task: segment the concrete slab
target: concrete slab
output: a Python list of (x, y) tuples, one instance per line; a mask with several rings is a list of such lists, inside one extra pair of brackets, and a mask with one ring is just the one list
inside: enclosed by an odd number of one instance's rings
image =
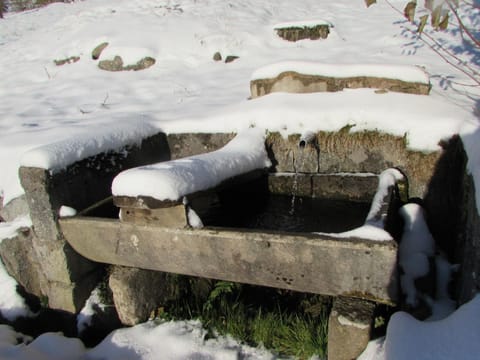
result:
[(397, 247), (394, 241), (378, 242), (353, 238), (340, 239), (312, 234), (294, 234), (274, 232), (237, 231), (233, 229), (173, 229), (151, 224), (147, 226), (98, 218), (76, 217), (59, 220), (62, 231), (66, 239), (77, 252), (90, 259), (99, 262), (181, 274), (239, 282), (335, 296), (339, 295), (369, 299), (374, 301), (391, 304), (397, 302)]

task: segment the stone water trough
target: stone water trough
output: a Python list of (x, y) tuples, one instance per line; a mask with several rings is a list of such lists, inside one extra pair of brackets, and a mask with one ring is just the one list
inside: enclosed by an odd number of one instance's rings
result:
[[(385, 188), (377, 187), (379, 176), (369, 173), (346, 174), (286, 173), (273, 173), (260, 162), (247, 171), (220, 180), (200, 191), (188, 190), (173, 199), (157, 199), (150, 189), (167, 186), (155, 178), (142, 193), (144, 173), (155, 173), (154, 165), (126, 171), (113, 181), (127, 177), (127, 184), (135, 184), (140, 190), (129, 196), (120, 190), (113, 198), (113, 202), (119, 209), (119, 218), (98, 217), (101, 210), (94, 206), (74, 217), (59, 219), (61, 230), (67, 242), (81, 255), (97, 262), (260, 285), (321, 294), (362, 298), (392, 304), (398, 301), (396, 266), (397, 248), (388, 230), (398, 199), (398, 185), (394, 180)], [(161, 170), (169, 176), (182, 164), (208, 160), (210, 155), (222, 154), (223, 149), (214, 152), (160, 164)], [(368, 218), (367, 224), (383, 241), (370, 237), (371, 232), (344, 233), (362, 227)], [(230, 152), (225, 160), (229, 163), (236, 163), (238, 154)], [(370, 205), (375, 197), (375, 208), (370, 210)], [(313, 149), (314, 144), (306, 144)], [(297, 224), (288, 225), (289, 221)]]

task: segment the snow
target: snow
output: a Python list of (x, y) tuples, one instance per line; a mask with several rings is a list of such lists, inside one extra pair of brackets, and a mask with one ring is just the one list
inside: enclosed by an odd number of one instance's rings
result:
[(409, 82), (428, 84), (430, 82), (428, 74), (422, 68), (415, 66), (384, 64), (359, 64), (355, 63), (349, 64), (329, 64), (312, 62), (298, 61), (286, 61), (265, 66), (256, 70), (251, 76), (251, 80), (274, 78), (282, 73), (290, 71), (308, 75), (342, 78), (366, 76), (364, 77), (371, 77), (393, 79)]
[(403, 271), (400, 277), (401, 288), (406, 295), (406, 303), (416, 307), (419, 295), (415, 286), (415, 280), (428, 274), (429, 270), (429, 258), (434, 256), (435, 252), (435, 245), (434, 240), (429, 230), (425, 220), (422, 207), (414, 203), (403, 205), (398, 212), (404, 221), (404, 226), (398, 252), (399, 264)]
[[(317, 233), (320, 234), (325, 234), (337, 238), (355, 238), (366, 239), (376, 241), (393, 241), (393, 237), (384, 228), (384, 218), (377, 218), (384, 204), (384, 200), (388, 193), (390, 187), (395, 185), (399, 181), (404, 180), (404, 175), (398, 170), (394, 168), (390, 168), (383, 171), (378, 177), (378, 184), (376, 192), (370, 206), (369, 212), (363, 225), (357, 228), (347, 231), (339, 233)], [(367, 173), (362, 176), (368, 176), (372, 174)]]
[(372, 89), (347, 89), (342, 92), (298, 94), (274, 93), (265, 96), (227, 106), (204, 116), (198, 116), (162, 122), (162, 128), (169, 133), (189, 132), (201, 123), (201, 132), (224, 132), (237, 131), (250, 126), (256, 126), (279, 132), (285, 137), (293, 133), (301, 134), (307, 131), (315, 132), (322, 131), (337, 131), (349, 125), (351, 132), (359, 132), (367, 130), (378, 130), (405, 138), (409, 149), (427, 152), (440, 150), (439, 142), (443, 139), (448, 139), (459, 131), (463, 121), (472, 121), (472, 114), (464, 109), (453, 107), (449, 103), (434, 97), (390, 92), (385, 94), (378, 94)]
[[(439, 149), (438, 141), (460, 133), (468, 156), (468, 170), (472, 175), (476, 190), (480, 188), (480, 135), (478, 120), (480, 89), (472, 85), (471, 79), (445, 62), (409, 30), (412, 26), (383, 0), (367, 9), (364, 2), (303, 0), (301, 4), (287, 0), (265, 1), (178, 0), (174, 3), (161, 0), (129, 1), (86, 0), (65, 4), (56, 4), (34, 11), (7, 14), (0, 21), (0, 138), (0, 190), (5, 204), (24, 193), (17, 175), (21, 164), (58, 171), (72, 162), (103, 151), (120, 150), (156, 132), (239, 132), (253, 126), (287, 134), (337, 130), (353, 124), (351, 131), (376, 130), (404, 137), (410, 149), (428, 152)], [(259, 350), (247, 349), (227, 340), (205, 341), (199, 324), (173, 323), (158, 325), (149, 323), (115, 332), (94, 350), (85, 350), (78, 340), (65, 338), (57, 334), (44, 334), (28, 345), (15, 345), (20, 335), (0, 324), (0, 357), (5, 359), (116, 358), (149, 359), (155, 354), (165, 354), (165, 358), (226, 358), (231, 357), (272, 358)], [(333, 64), (336, 69), (355, 68), (359, 63), (377, 73), (394, 67), (396, 77), (420, 65), (429, 76), (432, 87), (429, 97), (394, 93), (378, 94), (369, 89), (319, 94), (274, 94), (249, 101), (249, 80), (257, 70), (278, 62), (289, 63)], [(479, 296), (441, 321), (419, 322), (404, 313), (397, 313), (390, 322), (384, 347), (379, 339), (371, 353), (374, 359), (426, 359), (477, 358), (480, 349)], [(288, 42), (279, 38), (273, 30), (281, 22), (308, 24), (313, 17), (335, 24), (326, 40)], [(100, 61), (119, 54), (128, 65), (145, 56), (153, 56), (157, 63), (146, 71), (112, 73), (99, 70), (90, 52), (104, 41), (109, 42)], [(461, 62), (478, 70), (478, 50), (466, 47), (457, 29), (451, 27), (443, 33), (425, 30), (457, 55)], [(466, 13), (466, 26), (479, 29), (480, 9)], [(15, 284), (6, 278), (1, 283), (2, 301), (15, 292)], [(212, 55), (216, 53), (240, 56), (234, 63), (213, 62)], [(80, 61), (56, 68), (53, 60), (80, 55)], [(12, 225), (1, 223), (0, 238), (15, 236)], [(448, 300), (437, 294), (433, 309), (449, 308)], [(1, 303), (2, 312), (23, 306)], [(391, 0), (392, 4), (402, 10), (405, 0)], [(449, 266), (438, 260), (437, 266), (448, 273)], [(476, 201), (480, 205), (480, 191), (476, 191)]]
[(473, 300), (462, 306), (450, 316), (442, 320), (433, 322), (422, 322), (415, 319), (409, 314), (402, 312), (395, 313), (390, 320), (387, 330), (387, 335), (385, 345), (386, 359), (392, 360), (411, 359), (433, 359), (437, 360), (450, 359), (477, 359), (480, 352), (480, 309), (480, 297), (478, 294)]
[(60, 218), (67, 217), (71, 217), (76, 215), (77, 214), (77, 210), (71, 207), (70, 207), (63, 205), (62, 205), (59, 210), (59, 216)]
[(114, 178), (112, 185), (112, 195), (117, 196), (128, 196), (132, 197), (143, 196), (149, 196), (159, 200), (178, 200), (186, 195), (205, 190), (215, 187), (225, 180), (254, 170), (268, 168), (271, 164), (265, 149), (265, 131), (257, 128), (250, 128), (239, 134), (235, 138), (222, 148), (213, 152), (165, 162), (130, 169), (122, 172)]
[[(17, 178), (22, 156), (27, 151), (71, 138), (96, 136), (97, 130), (103, 126), (112, 131), (140, 119), (164, 132), (237, 132), (253, 124), (285, 135), (320, 130), (333, 131), (356, 123), (354, 130), (375, 129), (406, 137), (410, 148), (426, 151), (436, 150), (438, 141), (458, 132), (464, 121), (473, 123), (470, 135), (478, 126), (472, 111), (480, 93), (478, 88), (461, 85), (471, 83), (467, 77), (443, 61), (421, 41), (408, 33), (409, 24), (383, 1), (367, 9), (363, 2), (343, 0), (332, 2), (305, 1), (300, 5), (284, 0), (276, 2), (241, 0), (234, 3), (212, 0), (205, 3), (192, 0), (180, 0), (174, 4), (165, 1), (147, 0), (141, 2), (88, 0), (64, 4), (54, 4), (42, 9), (20, 13), (6, 13), (0, 24), (0, 50), (5, 56), (0, 57), (1, 86), (0, 123), (0, 192), (4, 194), (3, 204), (24, 193)], [(249, 79), (256, 70), (273, 63), (298, 61), (351, 68), (359, 64), (380, 70), (385, 69), (384, 65), (410, 68), (419, 65), (425, 67), (432, 84), (431, 96), (399, 96), (358, 91), (300, 97), (284, 95), (249, 101)], [(273, 30), (279, 23), (309, 24), (313, 18), (336, 24), (326, 40), (290, 43), (279, 38)], [(119, 55), (129, 64), (145, 56), (154, 56), (157, 64), (144, 71), (114, 73), (98, 70), (98, 61), (91, 60), (91, 51), (102, 42), (109, 43), (99, 60)], [(434, 34), (467, 63), (475, 64), (475, 53), (455, 51), (464, 44), (454, 29)], [(49, 148), (32, 161), (32, 165), (60, 167), (76, 158), (62, 159)], [(232, 63), (214, 62), (212, 57), (216, 51), (241, 57)], [(81, 56), (77, 63), (56, 67), (52, 61), (71, 56)], [(475, 14), (470, 14), (467, 25), (478, 28)], [(73, 144), (71, 154), (79, 152), (87, 156), (88, 152)], [(469, 169), (475, 174), (476, 166), (469, 161)], [(402, 2), (394, 0), (393, 5), (402, 6)]]
[(297, 27), (302, 28), (307, 27), (315, 27), (319, 25), (328, 25), (329, 27), (333, 27), (333, 25), (331, 22), (324, 20), (318, 19), (316, 20), (304, 20), (300, 21), (284, 22), (274, 25), (273, 28), (275, 30), (280, 29)]
[(158, 324), (149, 322), (132, 327), (114, 331), (97, 346), (92, 349), (86, 349), (80, 340), (73, 338), (67, 338), (55, 333), (42, 334), (31, 343), (22, 343), (17, 346), (17, 339), (22, 339), (23, 335), (15, 333), (9, 326), (0, 325), (0, 358), (6, 360), (10, 359), (61, 360), (110, 360), (123, 359), (136, 360), (171, 359), (198, 359), (221, 360), (235, 359), (256, 360), (265, 360), (276, 359), (273, 355), (264, 350), (251, 348), (226, 337), (205, 340), (206, 332), (198, 321), (181, 321)]
[(96, 313), (95, 308), (99, 309), (103, 311), (105, 309), (106, 305), (102, 303), (101, 296), (101, 291), (97, 286), (92, 292), (86, 302), (84, 306), (78, 314), (77, 317), (77, 328), (79, 335), (87, 328), (92, 324), (93, 317)]
[(112, 128), (112, 125), (96, 126), (94, 132), (85, 130), (71, 137), (35, 148), (23, 154), (20, 163), (21, 166), (42, 168), (54, 171), (58, 171), (63, 169), (74, 162), (82, 160), (88, 157), (111, 151), (122, 151), (126, 146), (139, 145), (144, 138), (151, 136), (159, 132), (156, 128), (146, 122), (141, 121), (132, 121), (127, 124), (121, 124)]

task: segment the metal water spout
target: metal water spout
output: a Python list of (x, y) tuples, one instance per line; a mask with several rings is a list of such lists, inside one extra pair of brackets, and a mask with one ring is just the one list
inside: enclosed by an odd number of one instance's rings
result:
[(298, 144), (299, 148), (303, 149), (305, 148), (307, 144), (311, 143), (312, 145), (315, 141), (315, 133), (310, 131), (302, 134), (301, 136)]

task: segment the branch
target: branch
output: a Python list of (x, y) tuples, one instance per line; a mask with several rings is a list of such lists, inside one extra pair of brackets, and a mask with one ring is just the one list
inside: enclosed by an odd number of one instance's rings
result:
[(470, 31), (464, 24), (457, 12), (456, 10), (451, 3), (451, 0), (447, 0), (446, 2), (448, 6), (454, 15), (458, 22), (460, 28), (470, 39), (476, 46), (480, 48), (480, 41), (477, 39), (475, 37)]
[[(416, 32), (412, 30), (407, 27), (405, 27), (406, 30), (415, 35), (446, 62), (453, 67), (463, 73), (467, 76), (477, 84), (476, 86), (480, 86), (480, 79), (478, 78), (480, 75), (477, 71), (469, 66), (464, 61), (448, 50), (446, 49), (431, 36), (423, 32), (422, 34), (424, 35), (434, 43), (432, 44), (427, 41), (420, 35)], [(389, 0), (384, 0), (392, 9), (398, 13), (403, 17), (404, 16), (403, 12), (396, 8)], [(446, 55), (456, 60), (457, 62), (463, 64), (461, 66), (452, 62)], [(471, 71), (471, 73), (465, 70), (465, 68)], [(445, 54), (441, 53), (442, 50)]]

